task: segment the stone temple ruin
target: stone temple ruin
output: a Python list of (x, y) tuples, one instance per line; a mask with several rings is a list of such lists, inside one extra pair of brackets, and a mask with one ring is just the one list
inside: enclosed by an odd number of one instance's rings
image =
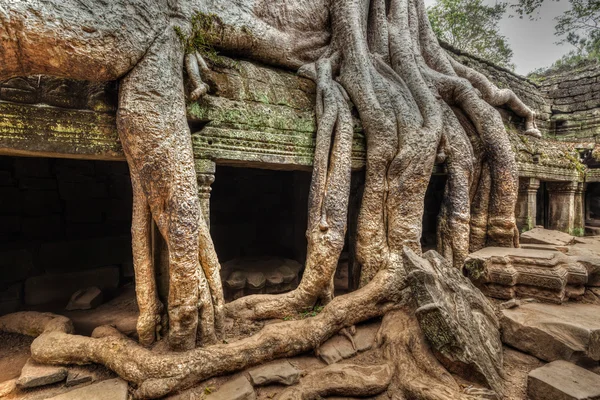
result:
[[(126, 334), (135, 334), (136, 307), (132, 297), (131, 212), (131, 183), (115, 124), (117, 83), (101, 84), (36, 76), (12, 79), (0, 85), (0, 315), (22, 310), (50, 311), (67, 314), (81, 333), (88, 334), (98, 325), (113, 324)], [(519, 166), (519, 193), (516, 214), (522, 245), (519, 249), (486, 248), (470, 254), (463, 271), (484, 294), (503, 303), (501, 330), (503, 343), (546, 362), (564, 360), (584, 365), (596, 373), (600, 369), (600, 240), (593, 237), (600, 234), (600, 146), (596, 143), (600, 130), (600, 69), (596, 65), (551, 76), (538, 84), (472, 56), (448, 49), (457, 60), (483, 73), (500, 87), (510, 88), (535, 111), (543, 139), (521, 135), (524, 121), (507, 109), (500, 108)], [(253, 294), (285, 293), (298, 285), (306, 257), (306, 210), (315, 142), (314, 83), (292, 73), (246, 61), (221, 57), (205, 78), (211, 90), (203, 99), (188, 104), (187, 115), (192, 134), (199, 197), (222, 266), (221, 275), (227, 301)], [(360, 123), (356, 118), (352, 155), (352, 186), (346, 242), (335, 278), (336, 294), (357, 289), (360, 267), (353, 255), (357, 215), (364, 179), (365, 145)], [(436, 249), (436, 229), (446, 178), (446, 167), (443, 161), (435, 166), (426, 196), (421, 243), (424, 249)], [(357, 347), (348, 346), (344, 337), (336, 336), (320, 348), (320, 357), (329, 364), (355, 355), (357, 350), (373, 347), (374, 328), (366, 326)], [(532, 399), (553, 399), (559, 389), (575, 400), (569, 389), (553, 388), (551, 363), (529, 376)], [(95, 286), (97, 293), (80, 293), (79, 302), (95, 309), (62, 311), (75, 292)], [(157, 233), (152, 247), (155, 264), (165, 266), (163, 243)], [(592, 395), (600, 396), (599, 377), (586, 375)], [(272, 378), (252, 371), (250, 380), (270, 383)], [(291, 383), (297, 383), (299, 371), (286, 363)], [(11, 370), (15, 376), (0, 375), (0, 380), (16, 378), (25, 360)], [(162, 269), (159, 290), (166, 297), (166, 272)], [(567, 374), (581, 374), (569, 366), (560, 367)], [(219, 390), (222, 399), (234, 379)], [(67, 379), (67, 372), (54, 382)]]

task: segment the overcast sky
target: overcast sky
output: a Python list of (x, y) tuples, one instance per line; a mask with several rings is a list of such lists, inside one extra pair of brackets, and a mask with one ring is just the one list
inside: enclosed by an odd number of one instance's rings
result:
[[(572, 46), (567, 44), (560, 45), (554, 44), (560, 39), (554, 35), (555, 17), (561, 14), (570, 6), (568, 0), (555, 1), (551, 0), (545, 0), (538, 14), (536, 20), (532, 21), (527, 18), (520, 19), (516, 15), (512, 18), (505, 17), (500, 24), (500, 33), (506, 37), (514, 53), (513, 61), (516, 65), (516, 72), (523, 75), (537, 68), (550, 66), (556, 60), (573, 48)], [(427, 6), (434, 5), (436, 0), (424, 0)], [(485, 0), (489, 4), (495, 4), (494, 0)], [(513, 13), (509, 8), (507, 14)]]

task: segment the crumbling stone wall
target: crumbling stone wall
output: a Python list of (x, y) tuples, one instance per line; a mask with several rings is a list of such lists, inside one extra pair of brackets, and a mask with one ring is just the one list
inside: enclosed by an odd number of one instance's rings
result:
[(22, 306), (31, 307), (45, 303), (62, 302), (68, 299), (73, 292), (85, 286), (99, 285), (107, 289), (115, 289), (126, 274), (130, 276), (131, 254), (130, 242), (131, 206), (131, 185), (126, 163), (38, 158), (0, 157), (0, 314), (10, 312)]
[(561, 73), (542, 79), (540, 83), (540, 89), (552, 104), (552, 116), (549, 137), (560, 140), (595, 140), (596, 136), (600, 134), (600, 64), (595, 63), (570, 71)]

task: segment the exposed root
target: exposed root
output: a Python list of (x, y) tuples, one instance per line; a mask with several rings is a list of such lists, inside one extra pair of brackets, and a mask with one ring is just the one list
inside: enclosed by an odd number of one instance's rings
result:
[(283, 391), (277, 398), (277, 400), (304, 400), (321, 399), (321, 396), (337, 396), (360, 397), (375, 396), (386, 390), (389, 385), (392, 378), (393, 368), (388, 364), (365, 366), (350, 364), (334, 364), (311, 373), (302, 380), (301, 384), (294, 386)]

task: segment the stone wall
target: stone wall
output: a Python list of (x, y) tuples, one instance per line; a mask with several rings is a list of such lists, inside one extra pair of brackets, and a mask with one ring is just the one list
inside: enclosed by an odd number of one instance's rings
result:
[(570, 71), (561, 73), (544, 78), (540, 83), (540, 89), (552, 104), (552, 115), (549, 136), (558, 140), (590, 140), (595, 141), (596, 136), (600, 134), (600, 64), (596, 63)]
[(108, 162), (38, 158), (0, 157), (0, 314), (15, 310), (19, 306), (32, 307), (45, 303), (64, 302), (77, 290), (91, 285), (101, 286), (105, 289), (115, 289), (124, 276), (131, 277), (130, 225), (131, 221), (131, 187), (127, 165), (121, 162)]

